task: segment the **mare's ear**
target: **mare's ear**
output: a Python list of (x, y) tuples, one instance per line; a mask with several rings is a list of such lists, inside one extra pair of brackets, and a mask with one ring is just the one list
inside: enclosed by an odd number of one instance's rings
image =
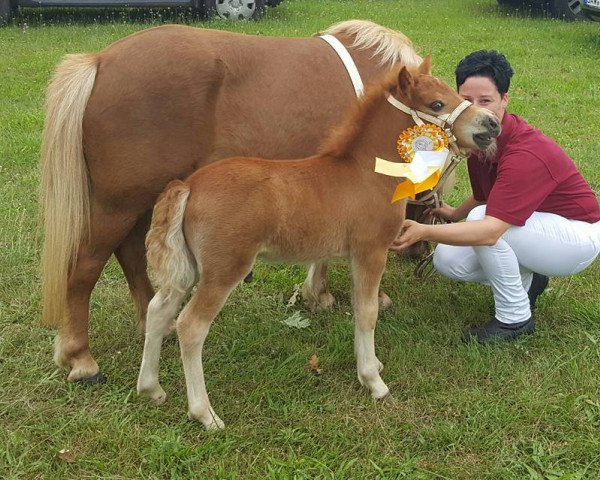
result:
[(398, 85), (399, 91), (407, 95), (413, 84), (413, 79), (411, 74), (404, 65), (399, 72), (398, 81)]
[(418, 72), (421, 74), (427, 75), (431, 75), (431, 60), (429, 55), (427, 55), (421, 64), (418, 68)]

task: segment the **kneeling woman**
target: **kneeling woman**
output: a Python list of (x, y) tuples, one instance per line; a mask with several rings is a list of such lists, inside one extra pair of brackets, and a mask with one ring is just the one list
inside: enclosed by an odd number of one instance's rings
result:
[(456, 208), (445, 205), (430, 212), (453, 223), (466, 218), (466, 222), (440, 225), (423, 225), (407, 219), (401, 234), (390, 248), (396, 251), (403, 250), (419, 240), (426, 240), (439, 243), (434, 255), (434, 266), (443, 275), (457, 280), (484, 283), (491, 286), (495, 302), (495, 316), (486, 324), (468, 330), (463, 338), (485, 342), (515, 338), (520, 335), (533, 333), (535, 328), (532, 312), (537, 298), (548, 285), (548, 276), (564, 276), (580, 272), (592, 263), (600, 251), (600, 208), (595, 194), (571, 160), (559, 145), (516, 115), (507, 113), (508, 91), (513, 71), (505, 56), (495, 51), (477, 51), (464, 58), (456, 68), (456, 80), (460, 95), (477, 105), (493, 111), (501, 121), (502, 129), (495, 152), (476, 152), (468, 158), (468, 169), (473, 195)]

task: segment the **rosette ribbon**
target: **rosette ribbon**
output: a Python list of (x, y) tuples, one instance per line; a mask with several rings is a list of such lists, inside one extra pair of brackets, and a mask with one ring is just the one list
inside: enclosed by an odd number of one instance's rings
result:
[(389, 161), (376, 157), (375, 168), (375, 172), (389, 176), (398, 177), (403, 177), (406, 179), (399, 183), (392, 197), (392, 203), (410, 196), (414, 201), (417, 194), (435, 187), (439, 181), (449, 152), (447, 148), (436, 151), (420, 150), (415, 152), (411, 163), (401, 163)]

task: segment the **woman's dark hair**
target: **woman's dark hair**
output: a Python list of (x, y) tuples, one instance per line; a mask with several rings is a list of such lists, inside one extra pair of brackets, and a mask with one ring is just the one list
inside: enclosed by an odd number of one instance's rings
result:
[(472, 53), (463, 58), (457, 66), (455, 72), (457, 88), (461, 86), (469, 77), (476, 76), (480, 76), (489, 78), (493, 81), (501, 95), (506, 94), (509, 90), (511, 78), (514, 72), (509, 62), (503, 54), (494, 50), (480, 50)]

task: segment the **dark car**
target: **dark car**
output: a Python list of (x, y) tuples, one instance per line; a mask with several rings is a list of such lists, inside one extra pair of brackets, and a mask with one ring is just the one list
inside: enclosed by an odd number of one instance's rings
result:
[(544, 8), (555, 17), (567, 20), (580, 20), (591, 19), (600, 20), (600, 16), (594, 17), (594, 15), (590, 14), (587, 5), (600, 4), (599, 0), (497, 0), (500, 5), (512, 7), (516, 7), (531, 6)]
[(113, 7), (117, 6), (136, 7), (172, 7), (187, 6), (206, 17), (218, 16), (228, 20), (242, 20), (257, 19), (264, 13), (265, 7), (273, 7), (279, 4), (283, 0), (0, 0), (0, 21), (7, 21), (19, 7)]
[(600, 21), (600, 0), (583, 0), (582, 11), (590, 18), (597, 21)]

